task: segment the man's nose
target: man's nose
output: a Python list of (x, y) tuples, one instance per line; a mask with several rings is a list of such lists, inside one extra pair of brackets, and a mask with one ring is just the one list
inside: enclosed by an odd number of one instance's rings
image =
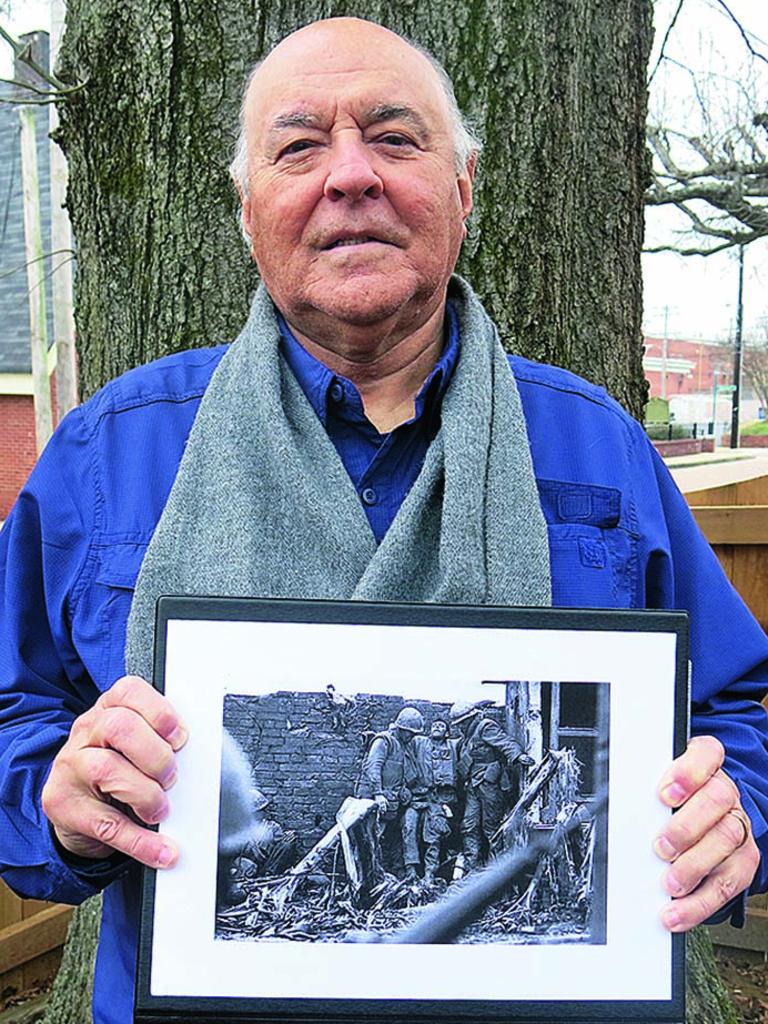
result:
[(335, 201), (344, 198), (359, 202), (363, 197), (378, 198), (382, 193), (384, 188), (383, 183), (372, 163), (371, 156), (362, 140), (347, 141), (332, 148), (330, 156), (331, 162), (324, 188), (325, 197)]

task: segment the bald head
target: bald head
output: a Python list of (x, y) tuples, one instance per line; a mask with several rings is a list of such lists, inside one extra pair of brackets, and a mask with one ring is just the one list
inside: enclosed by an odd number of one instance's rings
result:
[(376, 23), (357, 18), (331, 18), (312, 23), (292, 33), (280, 42), (252, 69), (245, 88), (240, 117), (240, 131), (230, 172), (241, 194), (248, 194), (248, 141), (275, 93), (301, 69), (310, 65), (317, 73), (337, 74), (342, 67), (349, 74), (382, 67), (402, 67), (405, 75), (417, 77), (436, 105), (441, 108), (452, 142), (457, 172), (462, 173), (481, 146), (459, 109), (450, 78), (436, 59), (424, 49)]

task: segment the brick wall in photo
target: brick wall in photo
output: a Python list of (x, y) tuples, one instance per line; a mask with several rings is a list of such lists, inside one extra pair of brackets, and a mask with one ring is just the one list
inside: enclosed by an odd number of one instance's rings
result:
[(373, 734), (384, 730), (406, 704), (418, 708), (424, 716), (427, 730), (436, 717), (447, 717), (450, 705), (421, 701), (406, 701), (397, 696), (357, 694), (353, 706), (346, 712), (335, 712), (325, 693), (278, 692), (258, 697), (229, 695), (224, 701), (224, 724), (243, 749), (251, 766), (252, 782), (271, 799), (268, 814), (286, 828), (297, 831), (300, 852), (305, 852), (334, 825), (336, 813), (344, 798), (354, 794), (367, 739)]

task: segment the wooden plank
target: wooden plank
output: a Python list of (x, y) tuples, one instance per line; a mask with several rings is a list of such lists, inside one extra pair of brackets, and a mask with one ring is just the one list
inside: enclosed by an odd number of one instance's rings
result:
[(0, 929), (17, 922), (23, 920), (23, 901), (12, 892), (4, 883), (0, 882)]
[(73, 909), (65, 906), (52, 906), (26, 920), (9, 925), (0, 931), (0, 974), (10, 971), (62, 945), (64, 941)]
[(734, 485), (723, 485), (689, 492), (685, 492), (685, 497), (690, 507), (699, 506), (726, 505), (736, 505), (736, 489)]
[(733, 567), (730, 579), (736, 589), (763, 628), (768, 631), (768, 548), (764, 545), (744, 545), (733, 548)]
[(731, 544), (768, 545), (768, 505), (749, 506), (719, 505), (717, 506), (692, 506), (691, 510), (699, 526), (710, 544)]
[(734, 485), (735, 495), (734, 504), (742, 506), (747, 505), (764, 505), (768, 504), (768, 477), (763, 477), (741, 482)]

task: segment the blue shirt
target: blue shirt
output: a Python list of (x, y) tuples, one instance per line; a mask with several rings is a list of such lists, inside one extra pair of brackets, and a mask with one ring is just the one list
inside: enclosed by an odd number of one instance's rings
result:
[[(0, 867), (4, 880), (23, 896), (77, 903), (114, 879), (106, 891), (94, 997), (95, 1024), (127, 1024), (131, 1016), (140, 873), (119, 858), (86, 866), (56, 849), (39, 798), (53, 758), (74, 722), (124, 671), (125, 628), (136, 575), (174, 479), (200, 400), (225, 348), (183, 352), (123, 375), (66, 417), (46, 449), (0, 534)], [(768, 734), (765, 711), (758, 703), (768, 688), (768, 640), (724, 576), (683, 499), (638, 424), (598, 388), (562, 370), (511, 357), (526, 419), (533, 464), (549, 535), (554, 605), (564, 606), (686, 608), (691, 616), (692, 732), (717, 735), (729, 752), (724, 766), (737, 785), (763, 857), (753, 889), (768, 887)]]
[(366, 416), (358, 389), (345, 377), (335, 374), (303, 348), (293, 335), (282, 316), (277, 315), (282, 337), (282, 352), (318, 417), (324, 425), (349, 476), (354, 484), (377, 542), (381, 541), (418, 475), (428, 448), (439, 428), (441, 401), (459, 354), (459, 339), (457, 318), (450, 302), (447, 307), (444, 349), (438, 361), (416, 395), (414, 416), (387, 434), (381, 434)]

